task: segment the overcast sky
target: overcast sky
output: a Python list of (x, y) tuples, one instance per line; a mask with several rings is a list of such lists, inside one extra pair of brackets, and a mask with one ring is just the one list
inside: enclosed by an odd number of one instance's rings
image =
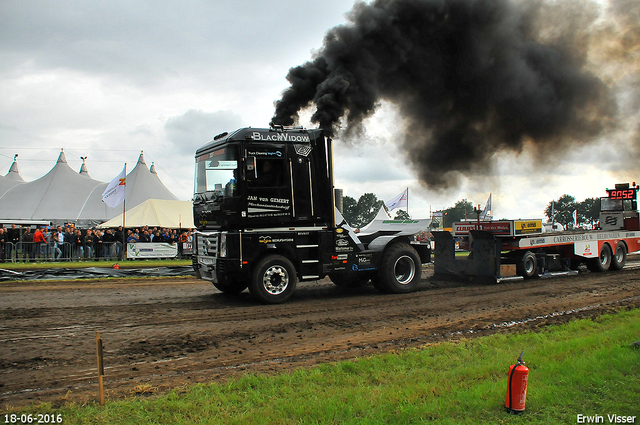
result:
[[(3, 0), (0, 4), (0, 173), (5, 176), (16, 153), (21, 174), (27, 182), (41, 177), (53, 167), (62, 147), (72, 169), (80, 170), (82, 156), (86, 156), (90, 177), (105, 182), (116, 176), (125, 162), (130, 171), (143, 150), (148, 167), (154, 162), (162, 182), (182, 201), (192, 197), (194, 152), (216, 134), (245, 126), (266, 127), (274, 113), (274, 103), (289, 85), (285, 78), (289, 69), (313, 58), (314, 51), (321, 49), (324, 36), (328, 29), (346, 22), (345, 14), (353, 7), (353, 0), (280, 0), (268, 3), (253, 0), (219, 1), (57, 1)], [(416, 218), (428, 217), (430, 211), (448, 207), (463, 198), (482, 206), (493, 192), (495, 218), (542, 218), (547, 202), (568, 192), (579, 200), (605, 195), (604, 190), (617, 182), (640, 181), (637, 165), (620, 167), (620, 160), (629, 154), (625, 142), (606, 140), (579, 147), (543, 167), (534, 166), (530, 152), (495, 157), (496, 166), (483, 178), (464, 179), (459, 187), (434, 192), (420, 185), (395, 146), (399, 136), (394, 126), (400, 119), (391, 105), (384, 105), (367, 124), (367, 141), (347, 144), (337, 139), (334, 149), (337, 187), (356, 199), (365, 192), (374, 192), (380, 199), (389, 200), (409, 186), (409, 213)], [(618, 85), (621, 108), (635, 110), (631, 124), (637, 124), (637, 103), (625, 97), (624, 85)], [(625, 84), (638, 87), (638, 69), (632, 70)]]

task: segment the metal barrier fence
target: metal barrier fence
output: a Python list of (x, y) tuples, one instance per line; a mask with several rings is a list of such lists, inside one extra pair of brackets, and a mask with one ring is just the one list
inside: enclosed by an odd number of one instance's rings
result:
[[(21, 242), (15, 244), (10, 242), (0, 244), (0, 261), (5, 262), (32, 262), (83, 261), (122, 261), (127, 257), (126, 244), (119, 242), (114, 242), (93, 244), (47, 243)], [(184, 248), (179, 243), (178, 258), (185, 258), (190, 256), (191, 251)]]

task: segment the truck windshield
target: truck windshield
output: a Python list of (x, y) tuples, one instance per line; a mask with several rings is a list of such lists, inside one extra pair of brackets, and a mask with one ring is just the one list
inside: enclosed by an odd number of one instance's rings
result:
[(238, 162), (236, 150), (226, 147), (210, 153), (202, 155), (196, 158), (195, 183), (195, 193), (214, 192), (224, 196), (233, 196), (236, 189), (238, 166)]

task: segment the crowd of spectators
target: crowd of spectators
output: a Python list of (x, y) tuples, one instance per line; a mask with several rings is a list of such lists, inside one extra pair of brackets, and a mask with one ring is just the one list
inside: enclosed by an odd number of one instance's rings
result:
[(122, 260), (126, 258), (126, 243), (160, 243), (177, 244), (179, 258), (183, 255), (184, 246), (192, 241), (192, 230), (181, 229), (181, 230), (154, 227), (130, 228), (125, 229), (121, 226), (113, 229), (80, 229), (71, 225), (61, 226), (37, 226), (34, 231), (31, 226), (19, 227), (13, 224), (8, 227), (0, 227), (0, 261), (33, 261), (37, 259), (42, 261), (97, 260)]

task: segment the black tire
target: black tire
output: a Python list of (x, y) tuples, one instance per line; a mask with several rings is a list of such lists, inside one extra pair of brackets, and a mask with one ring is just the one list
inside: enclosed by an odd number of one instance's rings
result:
[(627, 257), (627, 250), (626, 246), (624, 242), (621, 241), (617, 244), (615, 253), (612, 257), (610, 268), (612, 270), (621, 270), (625, 266)]
[(526, 279), (532, 278), (537, 275), (537, 259), (534, 253), (527, 251), (518, 261), (516, 264), (516, 274)]
[(387, 249), (383, 255), (378, 269), (377, 280), (374, 284), (377, 288), (383, 292), (390, 293), (406, 293), (414, 291), (419, 283), (421, 278), (421, 262), (418, 253), (409, 244), (403, 243), (396, 243)]
[(217, 283), (213, 283), (214, 287), (215, 287), (226, 295), (236, 296), (246, 289), (249, 285), (247, 281), (237, 278), (225, 278)]
[(249, 285), (249, 290), (253, 296), (257, 298), (262, 302), (270, 304), (282, 303), (292, 296), (297, 284), (297, 277), (295, 269), (292, 263), (286, 258), (280, 255), (269, 255), (257, 263), (253, 271)]
[(368, 283), (370, 276), (361, 273), (351, 272), (344, 273), (333, 273), (328, 276), (334, 284), (339, 287), (352, 289), (362, 287)]
[(590, 258), (587, 263), (588, 269), (593, 272), (602, 272), (606, 271), (610, 268), (612, 261), (612, 255), (611, 248), (608, 244), (604, 244), (600, 250), (599, 258)]

